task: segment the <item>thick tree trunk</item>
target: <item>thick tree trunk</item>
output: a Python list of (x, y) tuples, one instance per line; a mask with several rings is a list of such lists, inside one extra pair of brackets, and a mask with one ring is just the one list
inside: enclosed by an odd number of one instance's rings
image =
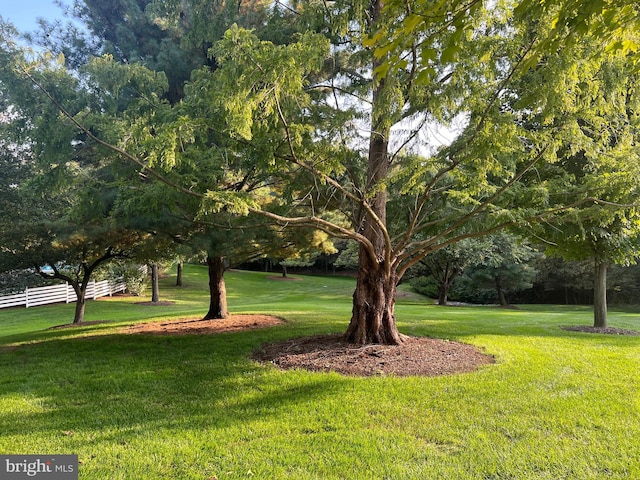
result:
[(179, 261), (177, 265), (176, 286), (183, 286), (183, 265), (184, 265), (182, 261)]
[(360, 253), (360, 266), (353, 298), (352, 318), (349, 326), (345, 334), (345, 338), (348, 342), (361, 345), (370, 344), (384, 344), (395, 345), (403, 342), (403, 336), (397, 331), (394, 307), (397, 279), (395, 275), (388, 275), (380, 265), (376, 265), (367, 260), (368, 255), (365, 251)]
[(448, 301), (448, 291), (449, 289), (447, 285), (443, 284), (439, 286), (438, 291), (438, 305), (442, 306), (446, 306)]
[(372, 131), (370, 140), (367, 179), (368, 179), (367, 191), (376, 191), (375, 195), (369, 200), (371, 209), (375, 217), (367, 212), (364, 216), (360, 228), (361, 233), (371, 242), (372, 250), (363, 245), (360, 246), (358, 276), (353, 298), (352, 317), (344, 338), (349, 342), (362, 345), (367, 344), (386, 344), (393, 345), (401, 343), (404, 337), (397, 330), (395, 314), (395, 295), (398, 279), (395, 271), (386, 265), (387, 249), (383, 229), (378, 221), (386, 226), (386, 213), (387, 193), (384, 188), (379, 188), (380, 183), (385, 181), (388, 175), (388, 138), (389, 130), (382, 127), (376, 119), (380, 117), (376, 107), (380, 108), (378, 97), (385, 85), (382, 79), (374, 92), (374, 107)]
[(607, 284), (607, 264), (604, 260), (596, 258), (594, 272), (594, 327), (603, 328), (607, 326), (607, 300), (606, 296)]
[(225, 270), (223, 258), (218, 256), (208, 256), (207, 261), (209, 277), (210, 304), (208, 313), (204, 317), (205, 320), (212, 319), (222, 319), (228, 317), (226, 291), (226, 287), (224, 279), (224, 274)]
[(151, 266), (151, 271), (152, 293), (152, 303), (159, 303), (159, 277), (158, 264), (154, 262)]

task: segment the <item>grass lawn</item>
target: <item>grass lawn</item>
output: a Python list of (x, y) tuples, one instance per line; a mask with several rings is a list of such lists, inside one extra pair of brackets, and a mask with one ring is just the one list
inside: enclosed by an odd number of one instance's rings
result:
[[(86, 321), (108, 321), (76, 329), (47, 329), (73, 319), (73, 304), (0, 311), (0, 454), (79, 454), (81, 479), (444, 479), (640, 479), (640, 337), (605, 336), (560, 330), (561, 325), (592, 324), (591, 309), (579, 307), (524, 306), (516, 311), (486, 307), (438, 307), (411, 293), (399, 299), (397, 309), (398, 324), (402, 333), (452, 339), (477, 345), (496, 357), (497, 363), (474, 373), (435, 378), (349, 378), (335, 374), (280, 370), (252, 362), (249, 354), (265, 341), (346, 330), (354, 279), (338, 277), (300, 277), (302, 281), (276, 282), (263, 273), (229, 272), (226, 277), (231, 312), (271, 313), (283, 317), (288, 323), (269, 329), (213, 335), (158, 336), (121, 334), (119, 328), (136, 322), (203, 315), (208, 305), (206, 268), (188, 265), (183, 288), (173, 287), (174, 278), (165, 278), (160, 299), (176, 302), (170, 306), (138, 306), (139, 298), (114, 298), (88, 303)], [(618, 311), (610, 313), (611, 326), (640, 330), (640, 314)]]

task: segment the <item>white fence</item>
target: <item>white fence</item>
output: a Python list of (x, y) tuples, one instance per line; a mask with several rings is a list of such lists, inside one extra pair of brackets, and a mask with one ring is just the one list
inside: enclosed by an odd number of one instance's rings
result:
[[(71, 285), (65, 283), (51, 286), (32, 288), (27, 288), (24, 292), (12, 295), (4, 296), (0, 296), (0, 309), (5, 308), (19, 306), (31, 307), (56, 303), (68, 303), (77, 301), (77, 297)], [(126, 291), (126, 285), (121, 282), (113, 283), (105, 280), (98, 282), (93, 281), (88, 283), (85, 299), (95, 299), (106, 296), (110, 296), (115, 293)]]

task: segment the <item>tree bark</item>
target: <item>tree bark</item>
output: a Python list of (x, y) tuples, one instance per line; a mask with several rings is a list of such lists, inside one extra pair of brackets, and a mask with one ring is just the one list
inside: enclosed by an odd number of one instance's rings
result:
[(80, 324), (84, 321), (85, 307), (86, 303), (84, 299), (77, 301), (75, 307), (74, 319), (73, 323), (76, 324)]
[(151, 266), (151, 270), (152, 292), (152, 303), (159, 303), (159, 279), (158, 264), (154, 262)]
[(382, 266), (368, 259), (368, 253), (361, 251), (359, 268), (356, 286), (353, 296), (352, 318), (344, 337), (348, 342), (361, 345), (370, 344), (381, 344), (396, 345), (402, 343), (403, 339), (396, 326), (395, 309), (395, 296), (397, 281), (395, 274), (387, 274)]
[(438, 305), (444, 306), (447, 305), (448, 299), (448, 293), (453, 285), (454, 282), (457, 277), (463, 270), (460, 268), (454, 267), (450, 268), (450, 265), (447, 264), (444, 269), (441, 279), (436, 275), (432, 274), (439, 284), (438, 289)]
[(448, 285), (444, 284), (441, 284), (438, 289), (438, 305), (442, 306), (446, 306), (448, 301), (448, 289), (449, 291)]
[(596, 257), (594, 272), (594, 327), (603, 328), (607, 326), (607, 301), (606, 297), (607, 283), (607, 264), (605, 260)]
[(224, 274), (225, 270), (223, 257), (217, 256), (208, 256), (207, 261), (209, 280), (210, 304), (208, 313), (204, 317), (205, 320), (212, 319), (222, 319), (227, 318), (229, 314), (227, 308), (226, 287), (224, 279)]
[(67, 283), (71, 285), (76, 295), (75, 307), (73, 324), (81, 324), (84, 320), (86, 301), (85, 299), (89, 281), (86, 275), (82, 282), (75, 281), (68, 277), (63, 278)]

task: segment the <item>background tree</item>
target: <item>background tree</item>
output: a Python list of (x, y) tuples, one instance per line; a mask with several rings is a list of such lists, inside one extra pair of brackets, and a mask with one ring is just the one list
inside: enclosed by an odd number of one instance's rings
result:
[[(447, 305), (449, 292), (453, 286), (456, 279), (464, 272), (466, 268), (480, 262), (491, 244), (483, 239), (466, 239), (436, 251), (428, 255), (423, 259), (411, 270), (410, 275), (420, 278), (430, 277), (435, 284), (437, 293), (438, 305)], [(420, 284), (424, 284), (424, 280), (420, 280)], [(420, 293), (426, 293), (419, 289)], [(417, 279), (411, 283), (415, 284)]]
[[(262, 152), (292, 184), (291, 198), (308, 209), (303, 217), (261, 212), (288, 225), (315, 226), (337, 236), (351, 237), (361, 245), (353, 315), (345, 337), (354, 343), (397, 343), (403, 340), (395, 328), (394, 299), (395, 287), (408, 268), (430, 253), (468, 237), (479, 236), (508, 225), (532, 221), (568, 204), (557, 200), (551, 190), (559, 184), (538, 182), (533, 167), (538, 163), (555, 161), (561, 139), (570, 134), (576, 122), (571, 107), (575, 70), (584, 59), (578, 50), (555, 52), (531, 72), (529, 63), (540, 40), (536, 33), (547, 19), (514, 16), (507, 6), (500, 4), (439, 4), (444, 14), (420, 17), (434, 19), (420, 38), (392, 53), (403, 57), (392, 71), (380, 50), (376, 58), (357, 46), (373, 44), (407, 15), (383, 9), (381, 2), (343, 5), (336, 1), (321, 12), (302, 2), (297, 9), (301, 18), (322, 14), (326, 27), (317, 27), (322, 36), (307, 31), (294, 43), (277, 47), (239, 29), (230, 29), (215, 50), (219, 67), (212, 79), (201, 77), (193, 82), (203, 90), (218, 92), (211, 103), (224, 111), (231, 136), (238, 139), (238, 150), (248, 143), (273, 146)], [(403, 153), (419, 133), (409, 125), (452, 121), (461, 114), (467, 116), (467, 125), (457, 140), (430, 157)], [(370, 122), (361, 141), (339, 125), (354, 126), (359, 115)], [(334, 209), (344, 214), (345, 223), (325, 221), (320, 207)], [(369, 112), (351, 108), (346, 94), (365, 100), (371, 105)], [(326, 38), (344, 46), (332, 57), (326, 46)], [(450, 29), (443, 29), (441, 18), (454, 18)], [(429, 58), (429, 67), (418, 73), (417, 64)], [(403, 120), (407, 123), (399, 140), (393, 140)], [(443, 213), (442, 204), (450, 203), (452, 214)], [(367, 70), (382, 74), (376, 78), (368, 77)], [(332, 199), (321, 205), (311, 198)], [(352, 147), (367, 145), (362, 154)], [(587, 196), (582, 191), (578, 203)]]
[[(562, 257), (542, 255), (534, 260), (533, 266), (537, 273), (533, 283), (533, 295), (529, 301), (533, 303), (558, 303), (567, 305), (572, 304), (592, 304), (592, 294), (593, 266), (591, 261), (565, 261)], [(545, 247), (539, 247), (542, 251)]]
[[(2, 127), (2, 140), (16, 152), (16, 159), (28, 169), (29, 176), (17, 179), (12, 188), (19, 200), (8, 206), (17, 210), (3, 210), (3, 221), (7, 223), (0, 233), (4, 252), (0, 271), (15, 268), (35, 268), (44, 278), (64, 280), (72, 286), (77, 296), (74, 323), (81, 323), (84, 315), (86, 289), (92, 276), (101, 265), (113, 259), (131, 255), (146, 239), (146, 233), (130, 229), (119, 223), (113, 213), (120, 190), (114, 172), (117, 168), (109, 150), (101, 150), (86, 142), (86, 135), (64, 121), (56, 105), (39, 89), (25, 83), (16, 69), (19, 65), (37, 75), (43, 86), (53, 89), (77, 108), (89, 108), (86, 97), (80, 96), (78, 78), (63, 71), (58, 63), (47, 54), (30, 64), (25, 53), (13, 42), (11, 35), (4, 35), (0, 54), (6, 62), (0, 73), (0, 92), (7, 112)], [(42, 269), (48, 265), (51, 270)]]
[[(16, 218), (11, 210), (3, 213), (14, 218), (10, 228), (4, 229), (0, 235), (0, 242), (3, 246), (3, 253), (0, 257), (0, 271), (34, 268), (44, 279), (68, 281), (77, 296), (73, 323), (80, 324), (84, 318), (86, 293), (89, 283), (97, 269), (113, 259), (129, 257), (135, 248), (145, 241), (144, 235), (120, 228), (99, 210), (105, 205), (91, 196), (97, 193), (93, 188), (82, 191), (78, 188), (79, 183), (73, 182), (74, 193), (68, 188), (61, 192), (49, 187), (45, 190), (35, 189), (33, 185), (22, 184), (18, 187), (29, 202), (29, 212)], [(90, 199), (92, 204), (90, 209), (81, 199)]]
[[(547, 228), (544, 234), (550, 242), (547, 251), (574, 260), (594, 259), (593, 283), (594, 293), (594, 327), (605, 327), (607, 322), (607, 268), (610, 263), (630, 264), (635, 263), (640, 230), (638, 212), (640, 160), (636, 146), (639, 131), (637, 122), (638, 100), (635, 84), (635, 75), (628, 70), (629, 56), (602, 56), (597, 62), (589, 61), (581, 73), (583, 82), (574, 134), (559, 152), (562, 158), (557, 166), (561, 167), (568, 187), (566, 195), (571, 195), (575, 189), (585, 191), (598, 200), (573, 211), (564, 224), (554, 228)], [(592, 46), (587, 44), (584, 50), (593, 51)]]
[(488, 236), (483, 250), (477, 261), (465, 272), (460, 288), (474, 293), (477, 299), (479, 292), (493, 291), (498, 302), (502, 307), (510, 304), (506, 295), (531, 288), (536, 275), (536, 271), (532, 264), (536, 254), (535, 250), (529, 245), (516, 237), (505, 232)]

